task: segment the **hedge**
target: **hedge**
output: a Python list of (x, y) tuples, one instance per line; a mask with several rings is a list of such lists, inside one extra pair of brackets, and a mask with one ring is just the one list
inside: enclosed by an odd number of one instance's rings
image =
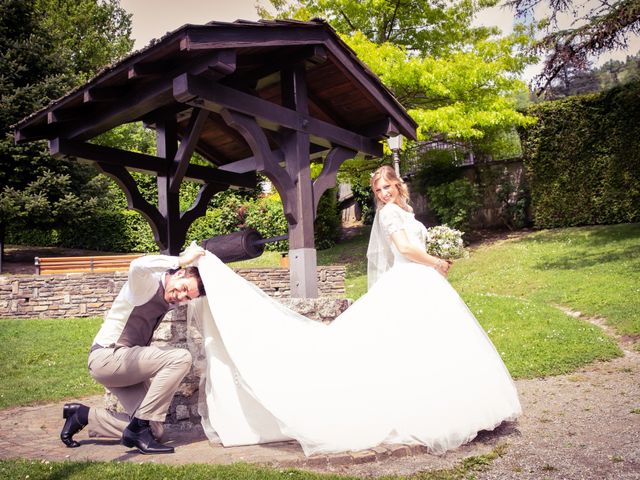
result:
[[(39, 246), (54, 246), (85, 249), (109, 252), (157, 252), (158, 249), (147, 221), (138, 212), (124, 209), (96, 211), (92, 217), (83, 219), (72, 226), (46, 231), (24, 228), (8, 228), (6, 235), (6, 243), (13, 244)], [(266, 238), (287, 234), (287, 224), (280, 199), (275, 195), (268, 196), (255, 200), (251, 198), (243, 198), (232, 192), (225, 192), (222, 197), (214, 200), (204, 216), (194, 221), (187, 233), (186, 245), (194, 240), (198, 242), (213, 236), (224, 235), (245, 228), (255, 228)], [(323, 196), (318, 207), (316, 226), (316, 249), (324, 249), (333, 246), (339, 232), (340, 220), (336, 199), (336, 189), (329, 189)], [(281, 241), (265, 245), (267, 250), (287, 251), (289, 242)]]
[(538, 122), (521, 133), (524, 164), (527, 172), (531, 193), (534, 225), (539, 228), (634, 222), (640, 221), (640, 109), (640, 83), (632, 83), (603, 93), (573, 97), (568, 99), (537, 104), (530, 107), (528, 113), (538, 118)]

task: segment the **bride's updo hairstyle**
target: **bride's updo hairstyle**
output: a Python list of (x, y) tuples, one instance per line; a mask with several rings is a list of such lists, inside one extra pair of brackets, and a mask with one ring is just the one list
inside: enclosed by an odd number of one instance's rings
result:
[(391, 184), (396, 186), (400, 195), (401, 208), (408, 210), (412, 208), (408, 205), (409, 199), (409, 193), (408, 188), (403, 180), (399, 177), (391, 166), (387, 165), (383, 165), (372, 173), (370, 183), (370, 187), (374, 195), (374, 199), (376, 204), (376, 208), (380, 208), (385, 205), (381, 203), (375, 193), (375, 184), (381, 179)]

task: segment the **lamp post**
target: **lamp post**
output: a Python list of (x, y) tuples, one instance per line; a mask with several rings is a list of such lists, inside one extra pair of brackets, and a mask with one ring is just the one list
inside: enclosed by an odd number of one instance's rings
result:
[(395, 172), (398, 177), (400, 177), (400, 168), (399, 164), (400, 160), (399, 156), (399, 152), (402, 147), (403, 139), (402, 135), (396, 135), (388, 138), (388, 145), (392, 152), (393, 156), (393, 163)]

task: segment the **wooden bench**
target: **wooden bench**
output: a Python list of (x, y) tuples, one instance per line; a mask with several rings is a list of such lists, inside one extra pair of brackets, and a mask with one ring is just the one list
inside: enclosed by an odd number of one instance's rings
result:
[(90, 272), (88, 273), (103, 272), (127, 271), (132, 260), (143, 256), (143, 254), (135, 254), (131, 255), (116, 255), (94, 256), (62, 257), (35, 257), (36, 274), (52, 274), (78, 272)]

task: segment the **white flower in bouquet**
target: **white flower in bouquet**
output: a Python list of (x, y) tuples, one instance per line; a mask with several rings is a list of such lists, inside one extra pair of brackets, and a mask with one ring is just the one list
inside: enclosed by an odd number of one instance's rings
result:
[(445, 259), (454, 259), (468, 257), (468, 253), (464, 246), (464, 243), (462, 238), (463, 232), (449, 227), (445, 225), (431, 227), (427, 229), (426, 244), (427, 253)]

